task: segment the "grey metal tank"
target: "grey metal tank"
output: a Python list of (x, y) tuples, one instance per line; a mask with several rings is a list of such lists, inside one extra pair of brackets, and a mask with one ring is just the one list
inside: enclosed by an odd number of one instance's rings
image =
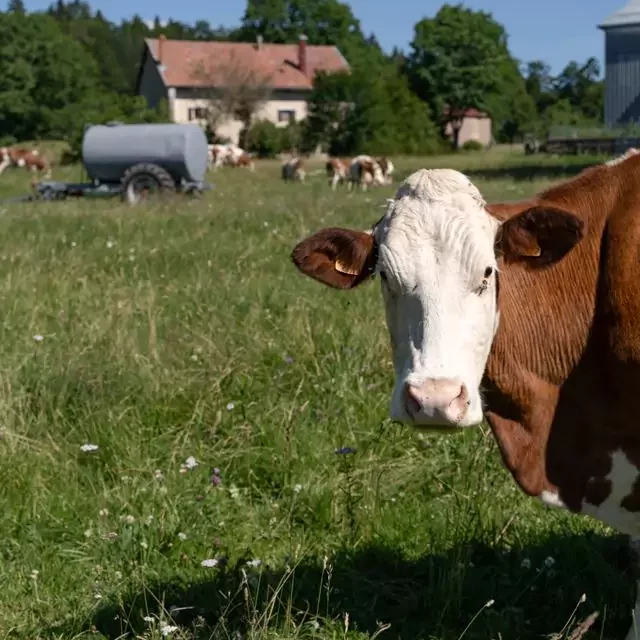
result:
[(126, 169), (137, 163), (154, 163), (166, 169), (176, 181), (184, 180), (196, 182), (203, 181), (208, 164), (208, 149), (206, 136), (200, 127), (194, 124), (118, 124), (111, 124), (90, 126), (85, 132), (82, 149), (83, 161), (90, 178), (106, 183), (114, 183), (120, 181)]

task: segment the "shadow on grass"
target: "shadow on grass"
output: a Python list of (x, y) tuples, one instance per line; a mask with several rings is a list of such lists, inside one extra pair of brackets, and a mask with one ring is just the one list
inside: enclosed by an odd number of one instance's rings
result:
[[(339, 552), (332, 560), (330, 572), (321, 563), (299, 563), (292, 572), (274, 571), (266, 567), (260, 571), (241, 565), (212, 569), (216, 577), (196, 584), (157, 583), (126, 597), (118, 604), (105, 604), (84, 625), (108, 639), (131, 637), (149, 627), (143, 616), (161, 615), (160, 600), (165, 611), (172, 611), (173, 624), (192, 629), (195, 638), (246, 638), (251, 630), (258, 633), (249, 637), (270, 637), (268, 629), (279, 629), (283, 637), (343, 637), (344, 613), (349, 612), (349, 628), (372, 635), (384, 624), (390, 625), (380, 637), (408, 640), (423, 638), (458, 639), (475, 616), (479, 614), (463, 637), (486, 640), (490, 638), (540, 638), (562, 630), (584, 592), (587, 598), (576, 613), (580, 621), (597, 609), (601, 615), (585, 638), (620, 638), (626, 633), (635, 592), (626, 537), (603, 537), (592, 533), (549, 538), (537, 546), (505, 551), (473, 543), (453, 548), (447, 553), (408, 559), (393, 550), (373, 545), (363, 550)], [(316, 613), (321, 626), (330, 625), (321, 636), (314, 635)], [(243, 567), (249, 580), (243, 583)], [(489, 607), (482, 608), (490, 600), (496, 601)]]
[(471, 168), (464, 171), (465, 174), (471, 178), (479, 178), (488, 180), (505, 179), (510, 179), (518, 181), (532, 181), (538, 179), (549, 179), (556, 180), (566, 179), (574, 176), (586, 169), (593, 166), (597, 163), (595, 161), (587, 162), (574, 163), (569, 162), (561, 164), (528, 164), (509, 166), (491, 166), (483, 168)]

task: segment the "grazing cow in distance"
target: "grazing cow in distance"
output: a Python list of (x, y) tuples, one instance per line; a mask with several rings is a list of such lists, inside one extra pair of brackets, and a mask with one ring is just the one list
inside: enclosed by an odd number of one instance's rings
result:
[[(331, 287), (348, 291), (379, 275), (396, 377), (389, 408), (393, 419), (421, 429), (457, 430), (478, 425), (486, 416), (505, 465), (522, 491), (546, 504), (593, 517), (631, 537), (632, 547), (640, 542), (640, 430), (637, 405), (640, 390), (640, 154), (633, 153), (616, 163), (598, 165), (523, 202), (488, 205), (477, 188), (464, 174), (448, 169), (416, 171), (402, 183), (382, 218), (368, 231), (326, 228), (297, 243), (291, 258), (301, 272)], [(636, 596), (635, 619), (640, 630), (640, 597)], [(640, 639), (635, 623), (626, 640)]]
[(351, 190), (354, 185), (358, 185), (363, 191), (367, 190), (368, 186), (373, 185), (381, 186), (387, 183), (381, 168), (376, 159), (367, 155), (361, 155), (352, 159), (349, 168), (349, 176), (348, 189)]
[(0, 175), (9, 167), (25, 168), (32, 172), (44, 172), (46, 177), (50, 177), (51, 173), (51, 168), (47, 160), (40, 156), (39, 152), (36, 148), (31, 150), (15, 147), (2, 147), (0, 150)]
[(238, 167), (247, 167), (251, 171), (255, 171), (255, 164), (253, 159), (251, 155), (243, 151), (242, 154), (237, 157), (232, 157), (232, 159), (228, 161), (231, 166)]
[(306, 172), (304, 168), (304, 163), (302, 159), (297, 157), (295, 157), (284, 161), (281, 166), (281, 177), (285, 182), (294, 181), (304, 182), (306, 176)]
[(376, 161), (380, 167), (384, 178), (387, 184), (392, 184), (392, 175), (395, 169), (395, 168), (392, 162), (389, 158), (383, 156), (375, 158)]
[(338, 158), (329, 158), (326, 163), (326, 171), (329, 184), (334, 192), (338, 185), (347, 180), (349, 172), (349, 161)]

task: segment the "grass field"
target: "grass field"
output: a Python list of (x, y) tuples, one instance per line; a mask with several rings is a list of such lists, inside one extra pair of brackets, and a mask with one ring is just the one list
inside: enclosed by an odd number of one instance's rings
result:
[[(596, 162), (598, 158), (544, 159), (501, 151), (453, 158), (397, 159), (396, 187), (353, 194), (331, 192), (321, 174), (304, 185), (282, 185), (277, 163), (260, 162), (255, 173), (226, 169), (210, 176), (217, 188), (200, 201), (182, 199), (131, 209), (114, 200), (0, 205), (0, 638), (57, 638), (296, 639), (301, 638), (500, 639), (568, 637), (575, 621), (601, 612), (590, 638), (620, 638), (629, 624), (634, 592), (630, 576), (624, 577), (625, 541), (591, 520), (548, 509), (521, 494), (502, 465), (487, 427), (452, 436), (420, 436), (386, 419), (392, 371), (377, 283), (348, 294), (332, 291), (298, 274), (289, 261), (290, 248), (304, 235), (326, 225), (365, 226), (378, 219), (384, 201), (411, 170), (424, 166), (452, 166), (466, 170), (490, 200), (520, 198)], [(0, 198), (28, 191), (28, 175), (9, 170), (0, 177)], [(79, 179), (79, 168), (54, 170), (54, 177)]]

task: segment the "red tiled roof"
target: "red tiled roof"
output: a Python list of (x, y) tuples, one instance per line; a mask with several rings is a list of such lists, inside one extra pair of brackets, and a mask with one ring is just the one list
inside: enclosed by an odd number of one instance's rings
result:
[[(298, 68), (298, 44), (265, 44), (243, 43), (184, 41), (164, 39), (162, 45), (162, 61), (158, 59), (158, 39), (145, 39), (146, 45), (155, 62), (161, 64), (163, 68), (161, 72), (166, 86), (178, 87), (213, 86), (223, 86), (225, 69), (230, 64), (238, 64), (256, 74), (264, 76), (274, 89), (311, 89), (314, 75), (319, 71), (333, 72), (349, 70), (349, 66), (337, 47), (306, 45), (307, 75)], [(198, 77), (197, 69), (207, 68), (207, 78)]]
[[(487, 113), (481, 111), (473, 107), (469, 107), (464, 113), (463, 117), (468, 118), (480, 118), (480, 119), (489, 117)], [(444, 111), (446, 116), (449, 114), (449, 107), (445, 107)]]

